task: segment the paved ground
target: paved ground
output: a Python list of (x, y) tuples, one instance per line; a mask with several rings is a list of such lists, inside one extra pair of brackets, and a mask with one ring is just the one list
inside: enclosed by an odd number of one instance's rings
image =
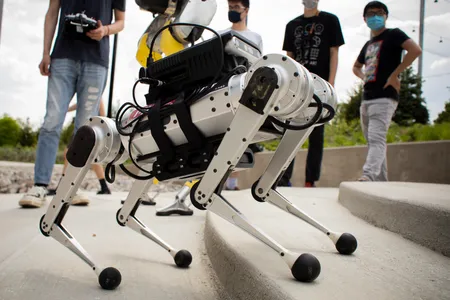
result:
[[(109, 197), (93, 195), (90, 207), (70, 207), (63, 223), (100, 265), (104, 267), (113, 266), (119, 269), (122, 275), (122, 283), (116, 291), (105, 291), (100, 288), (95, 274), (87, 265), (71, 252), (52, 238), (46, 238), (39, 232), (38, 225), (39, 219), (45, 212), (45, 208), (23, 210), (16, 205), (21, 195), (0, 195), (0, 299), (10, 300), (17, 299), (108, 299), (221, 299), (221, 294), (204, 247), (203, 237), (204, 221), (204, 212), (196, 211), (193, 217), (155, 217), (155, 207), (141, 206), (137, 216), (154, 231), (175, 247), (188, 249), (193, 255), (193, 261), (189, 269), (179, 269), (175, 267), (171, 256), (156, 244), (128, 228), (120, 227), (115, 220), (115, 214), (120, 205), (119, 201), (127, 193), (116, 193)], [(175, 193), (166, 193), (158, 199), (157, 208), (166, 205), (173, 199)]]
[[(253, 223), (287, 248), (302, 253), (307, 252), (316, 256), (321, 263), (322, 272), (314, 283), (306, 284), (295, 281), (283, 260), (271, 249), (248, 234), (213, 214), (208, 214), (205, 240), (207, 244), (214, 242), (215, 248), (207, 247), (211, 261), (227, 290), (233, 291), (233, 299), (356, 299), (375, 300), (450, 299), (450, 258), (441, 255), (391, 232), (375, 227), (352, 215), (348, 210), (338, 203), (338, 189), (301, 189), (279, 188), (278, 190), (300, 208), (333, 231), (349, 232), (355, 235), (359, 244), (357, 251), (351, 256), (342, 256), (337, 253), (332, 242), (323, 234), (311, 226), (267, 203), (257, 203), (248, 193), (233, 194), (225, 192), (227, 199)], [(440, 228), (445, 231), (449, 228)]]
[[(141, 206), (137, 216), (153, 230), (175, 247), (188, 249), (195, 258), (190, 268), (185, 270), (176, 268), (170, 255), (154, 243), (128, 228), (121, 227), (116, 223), (115, 214), (125, 193), (115, 193), (111, 196), (98, 196), (92, 193), (92, 204), (88, 207), (71, 207), (63, 222), (67, 228), (102, 267), (113, 266), (121, 271), (123, 278), (121, 286), (116, 291), (105, 291), (100, 288), (96, 276), (84, 262), (52, 238), (43, 237), (38, 228), (38, 221), (46, 209), (23, 210), (16, 205), (21, 195), (0, 195), (0, 300), (21, 299), (182, 299), (226, 299), (222, 287), (231, 294), (232, 300), (249, 299), (253, 300), (302, 299), (352, 299), (377, 300), (450, 299), (450, 258), (419, 245), (396, 234), (374, 226), (353, 215), (338, 202), (338, 189), (314, 189), (280, 188), (280, 192), (287, 196), (292, 202), (333, 231), (348, 231), (357, 237), (359, 245), (353, 256), (338, 255), (330, 239), (313, 227), (267, 203), (259, 203), (252, 199), (249, 189), (237, 192), (225, 191), (223, 195), (253, 223), (287, 248), (302, 253), (307, 252), (316, 256), (321, 262), (322, 272), (315, 282), (307, 284), (295, 281), (286, 265), (274, 251), (261, 242), (215, 215), (196, 210), (192, 217), (155, 217), (155, 207)], [(166, 193), (159, 196), (157, 207), (165, 206), (174, 199), (175, 193)]]

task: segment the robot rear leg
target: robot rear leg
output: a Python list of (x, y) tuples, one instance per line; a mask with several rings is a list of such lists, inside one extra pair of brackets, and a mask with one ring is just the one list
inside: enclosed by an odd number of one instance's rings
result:
[(297, 152), (314, 128), (312, 127), (305, 130), (297, 131), (287, 130), (280, 143), (269, 164), (260, 179), (253, 184), (252, 189), (252, 194), (255, 200), (262, 202), (268, 202), (281, 209), (295, 216), (311, 225), (325, 234), (331, 239), (339, 253), (348, 255), (353, 253), (357, 247), (357, 240), (353, 235), (346, 233), (334, 232), (324, 226), (302, 211), (288, 200), (276, 190), (277, 180), (287, 168), (295, 156)]
[[(101, 162), (104, 157), (110, 154), (115, 155), (119, 152), (120, 139), (117, 134), (113, 129), (114, 124), (111, 120), (107, 120), (100, 118), (91, 118), (89, 124), (81, 127), (77, 132), (67, 152), (67, 158), (69, 163), (66, 171), (62, 178), (55, 195), (49, 205), (46, 213), (42, 217), (39, 225), (41, 233), (47, 237), (52, 237), (74, 253), (87, 264), (88, 264), (98, 277), (99, 284), (105, 289), (112, 290), (121, 284), (121, 273), (116, 269), (111, 267), (107, 268), (103, 268), (96, 264), (92, 258), (63, 224), (63, 220), (83, 179), (93, 163)], [(106, 147), (109, 151), (105, 152)]]

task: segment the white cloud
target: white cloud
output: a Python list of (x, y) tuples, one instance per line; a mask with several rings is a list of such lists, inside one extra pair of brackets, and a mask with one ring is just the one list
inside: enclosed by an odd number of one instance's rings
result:
[(445, 67), (450, 66), (450, 58), (441, 58), (443, 59), (436, 60), (432, 63), (430, 68), (433, 70), (438, 69), (443, 69)]

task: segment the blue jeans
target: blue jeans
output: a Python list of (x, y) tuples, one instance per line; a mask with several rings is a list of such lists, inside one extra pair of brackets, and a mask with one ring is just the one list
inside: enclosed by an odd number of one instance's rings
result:
[(40, 130), (37, 148), (36, 157), (34, 179), (35, 184), (48, 185), (50, 181), (57, 154), (60, 136), (65, 118), (70, 102), (75, 94), (77, 94), (77, 106), (74, 133), (92, 116), (98, 114), (100, 100), (106, 84), (107, 76), (107, 68), (96, 64), (85, 62), (76, 61), (69, 59), (52, 59), (50, 69), (50, 75), (48, 81), (47, 104), (44, 122)]

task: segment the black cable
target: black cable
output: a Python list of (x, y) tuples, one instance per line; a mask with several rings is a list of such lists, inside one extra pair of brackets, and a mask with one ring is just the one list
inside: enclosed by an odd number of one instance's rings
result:
[(271, 116), (268, 117), (269, 120), (276, 125), (288, 130), (304, 130), (314, 125), (319, 119), (322, 113), (323, 108), (323, 104), (319, 97), (318, 96), (314, 94), (313, 97), (317, 104), (313, 104), (315, 103), (310, 104), (310, 107), (314, 107), (317, 105), (317, 110), (315, 114), (311, 120), (307, 123), (302, 125), (291, 125), (278, 120), (275, 117)]
[(191, 98), (190, 99), (195, 102), (197, 100), (202, 98), (208, 94), (217, 86), (219, 86), (223, 84), (229, 80), (239, 69), (243, 69), (241, 70), (246, 73), (247, 69), (244, 65), (238, 65), (226, 75), (219, 81), (208, 89), (206, 88), (202, 89), (195, 95)]
[(315, 124), (324, 124), (330, 121), (334, 118), (335, 114), (335, 111), (332, 106), (326, 103), (323, 103), (323, 108), (328, 110), (327, 111), (329, 112), (329, 116), (325, 117), (326, 118), (322, 118)]
[(143, 177), (138, 175), (134, 174), (127, 169), (126, 170), (125, 166), (122, 164), (118, 166), (123, 170), (124, 173), (133, 178), (137, 180), (149, 180), (153, 178), (154, 177), (153, 174), (151, 174), (148, 176)]

